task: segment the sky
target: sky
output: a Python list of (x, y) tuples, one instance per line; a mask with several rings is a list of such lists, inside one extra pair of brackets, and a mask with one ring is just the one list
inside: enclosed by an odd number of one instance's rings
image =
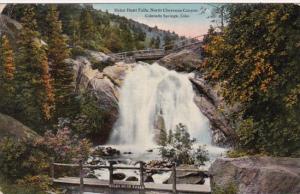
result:
[[(207, 33), (208, 28), (212, 24), (209, 18), (211, 6), (207, 4), (199, 4), (191, 3), (177, 4), (171, 3), (173, 4), (144, 3), (134, 4), (132, 3), (128, 4), (122, 3), (114, 4), (104, 3), (102, 4), (93, 4), (94, 8), (109, 12), (118, 15), (123, 16), (148, 25), (152, 27), (156, 26), (161, 29), (173, 31), (178, 34), (188, 37), (193, 37)], [(206, 12), (202, 13), (201, 8), (206, 8)], [(152, 16), (155, 15), (155, 17)]]

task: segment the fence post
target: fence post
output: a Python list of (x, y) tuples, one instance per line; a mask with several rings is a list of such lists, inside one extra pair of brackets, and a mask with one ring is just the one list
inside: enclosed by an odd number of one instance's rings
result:
[(177, 194), (175, 193), (177, 193), (176, 184), (176, 164), (175, 161), (172, 165), (172, 169), (173, 179), (173, 186), (172, 184), (173, 188), (172, 186), (173, 189), (173, 193)]
[(83, 170), (83, 163), (81, 159), (79, 162), (80, 177), (80, 194), (83, 194), (84, 188), (84, 182), (83, 175), (84, 177), (83, 173), (84, 175)]
[(109, 186), (111, 187), (113, 184), (113, 165), (112, 161), (109, 161)]
[(144, 166), (142, 165), (144, 165), (143, 161), (140, 161), (140, 185), (143, 190), (144, 188)]
[(50, 175), (52, 179), (53, 182), (54, 180), (54, 159), (55, 158), (51, 157), (50, 171)]

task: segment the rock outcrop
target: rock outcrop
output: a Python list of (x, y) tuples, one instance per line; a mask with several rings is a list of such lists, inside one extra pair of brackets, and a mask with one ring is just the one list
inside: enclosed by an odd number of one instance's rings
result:
[(8, 137), (14, 138), (18, 139), (23, 140), (33, 139), (38, 137), (38, 134), (26, 126), (22, 124), (22, 123), (11, 117), (0, 113), (0, 142), (3, 138)]
[(229, 158), (219, 158), (211, 165), (210, 170), (210, 174), (212, 175), (211, 184), (214, 185), (214, 188), (225, 188), (230, 184), (234, 184), (239, 194), (296, 194), (300, 193), (300, 158), (274, 157), (261, 157), (251, 156), (253, 157)]
[(195, 52), (187, 49), (184, 49), (184, 50), (177, 52), (172, 53), (159, 60), (158, 63), (163, 66), (169, 69), (171, 69), (180, 72), (191, 72), (197, 69), (197, 68), (202, 61), (201, 56), (199, 52)]
[[(209, 176), (202, 172), (195, 172), (181, 171), (177, 171), (176, 176), (176, 183), (179, 184), (204, 184), (205, 182), (205, 178), (209, 178), (207, 177)], [(181, 165), (176, 168), (178, 169), (198, 169), (194, 166), (190, 165)], [(164, 184), (173, 184), (173, 172), (172, 172), (169, 179), (164, 182)]]
[(211, 86), (202, 78), (194, 76), (189, 79), (193, 84), (195, 89), (196, 95), (194, 99), (196, 104), (204, 115), (210, 120), (211, 126), (212, 131), (213, 143), (220, 146), (225, 146), (231, 143), (231, 141), (234, 137), (234, 133), (229, 123), (228, 119), (220, 109), (229, 112), (226, 105), (223, 100)]
[(99, 52), (90, 51), (86, 51), (86, 56), (81, 56), (74, 59), (67, 59), (66, 62), (72, 64), (74, 71), (76, 80), (75, 84), (76, 92), (79, 93), (85, 93), (87, 92), (93, 95), (97, 98), (97, 103), (99, 107), (103, 112), (103, 115), (106, 115), (105, 120), (105, 127), (101, 127), (104, 129), (101, 133), (101, 139), (99, 139), (98, 143), (103, 143), (108, 139), (114, 124), (118, 117), (118, 108), (119, 90), (122, 83), (124, 79), (126, 72), (131, 70), (135, 64), (128, 64), (121, 62), (114, 64), (115, 65), (105, 67), (101, 73), (98, 69), (93, 69), (90, 61), (99, 62), (103, 61), (110, 60), (109, 56)]

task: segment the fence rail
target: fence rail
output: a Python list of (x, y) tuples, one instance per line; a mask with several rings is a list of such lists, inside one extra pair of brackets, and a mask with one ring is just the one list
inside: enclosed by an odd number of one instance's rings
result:
[(145, 189), (144, 178), (144, 172), (147, 171), (151, 171), (172, 172), (172, 191), (173, 193), (177, 193), (176, 177), (177, 172), (201, 172), (207, 174), (209, 177), (208, 171), (197, 169), (177, 169), (175, 163), (172, 163), (172, 167), (170, 168), (146, 168), (144, 167), (145, 163), (143, 161), (139, 161), (139, 167), (128, 167), (112, 166), (116, 163), (113, 161), (109, 161), (109, 165), (108, 166), (104, 165), (89, 165), (83, 164), (82, 160), (77, 164), (55, 163), (57, 162), (52, 161), (50, 167), (50, 172), (52, 180), (55, 180), (55, 166), (78, 168), (79, 168), (80, 187), (79, 188), (80, 194), (83, 194), (84, 188), (84, 173), (83, 169), (85, 168), (96, 169), (108, 169), (109, 171), (109, 188), (121, 188), (125, 186), (123, 185), (118, 185), (114, 184), (113, 178), (113, 174), (114, 170), (120, 169), (127, 170), (139, 170), (140, 177), (139, 181), (139, 185), (127, 185), (129, 187), (133, 186), (132, 187), (132, 189)]

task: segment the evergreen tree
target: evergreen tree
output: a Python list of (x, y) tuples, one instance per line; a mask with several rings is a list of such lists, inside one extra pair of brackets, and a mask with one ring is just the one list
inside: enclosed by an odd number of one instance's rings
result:
[(157, 36), (155, 42), (155, 48), (160, 48), (160, 44), (161, 40), (160, 42), (160, 38), (161, 37)]
[(53, 78), (53, 85), (55, 97), (55, 116), (56, 118), (70, 115), (72, 111), (72, 105), (74, 101), (73, 97), (74, 89), (73, 83), (74, 77), (73, 70), (69, 63), (65, 63), (65, 59), (69, 58), (69, 50), (67, 46), (66, 39), (62, 33), (62, 25), (59, 19), (59, 14), (55, 5), (50, 5), (48, 11), (47, 15), (46, 20), (48, 24), (48, 29), (46, 34), (47, 38), (48, 48), (48, 54), (50, 70), (51, 77)]
[(153, 36), (150, 41), (150, 46), (149, 44), (150, 48), (155, 48), (155, 40), (156, 40)]
[(45, 49), (40, 38), (40, 34), (37, 30), (37, 25), (35, 17), (35, 11), (32, 7), (28, 6), (25, 11), (24, 15), (21, 20), (23, 27), (20, 33), (18, 41), (19, 50), (18, 57), (18, 70), (17, 74), (18, 78), (18, 101), (22, 107), (22, 110), (20, 115), (20, 120), (26, 119), (25, 123), (32, 127), (39, 129), (51, 119), (54, 105), (53, 93), (48, 68), (48, 61)]
[(2, 44), (1, 53), (1, 72), (0, 99), (0, 106), (1, 112), (5, 113), (10, 114), (14, 112), (14, 105), (15, 89), (14, 85), (15, 69), (14, 56), (12, 48), (11, 48), (9, 40), (6, 35), (2, 35), (1, 46)]
[(80, 37), (79, 36), (80, 32), (79, 27), (80, 29), (80, 22), (77, 20), (73, 18), (75, 17), (71, 17), (68, 27), (71, 31), (70, 38), (70, 44), (74, 47), (79, 44)]
[(82, 10), (80, 17), (80, 42), (82, 43), (83, 47), (91, 48), (94, 46), (95, 46), (93, 41), (95, 40), (95, 31), (93, 18), (91, 10), (92, 9), (86, 8)]
[(123, 51), (130, 51), (134, 49), (134, 45), (133, 43), (134, 41), (130, 30), (128, 26), (129, 25), (123, 24), (120, 25), (121, 40), (123, 43)]

